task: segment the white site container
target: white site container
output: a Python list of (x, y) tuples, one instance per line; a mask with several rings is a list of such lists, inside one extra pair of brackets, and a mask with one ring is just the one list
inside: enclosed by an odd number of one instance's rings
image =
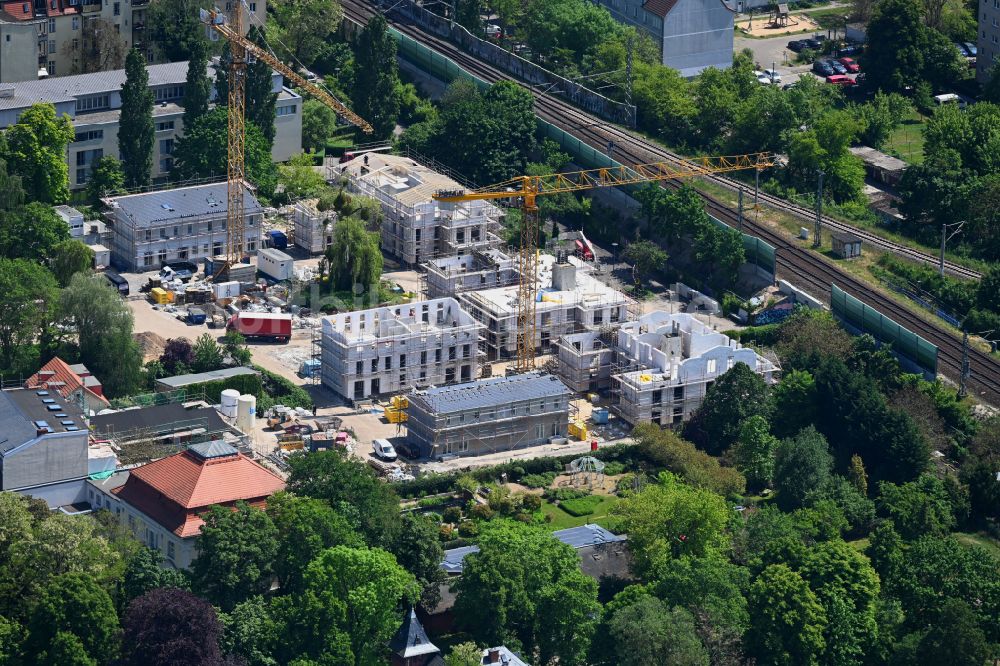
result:
[(282, 251), (272, 248), (266, 248), (258, 252), (257, 259), (257, 269), (262, 273), (278, 281), (288, 280), (292, 279), (294, 272), (294, 263), (292, 258)]
[(216, 300), (225, 299), (232, 299), (240, 296), (240, 281), (229, 281), (227, 282), (215, 283), (212, 285), (213, 289), (213, 295)]

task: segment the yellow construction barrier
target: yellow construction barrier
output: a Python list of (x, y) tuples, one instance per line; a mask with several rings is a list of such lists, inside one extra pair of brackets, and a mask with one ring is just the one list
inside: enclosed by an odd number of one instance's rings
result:
[(406, 410), (397, 409), (392, 407), (387, 407), (385, 410), (385, 418), (391, 423), (399, 423), (406, 422), (408, 417)]
[(159, 287), (155, 287), (150, 290), (150, 298), (157, 304), (161, 304), (161, 305), (169, 303), (173, 301), (173, 292), (165, 290)]
[(569, 425), (568, 430), (569, 435), (581, 441), (586, 441), (588, 438), (588, 430), (584, 422), (580, 420), (577, 420)]

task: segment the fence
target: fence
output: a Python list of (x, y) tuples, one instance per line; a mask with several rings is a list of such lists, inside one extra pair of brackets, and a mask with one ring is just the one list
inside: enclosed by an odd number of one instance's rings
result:
[(850, 295), (835, 285), (831, 285), (831, 308), (834, 315), (844, 323), (860, 332), (870, 334), (882, 343), (891, 345), (893, 351), (915, 365), (925, 373), (933, 376), (937, 374), (938, 347)]

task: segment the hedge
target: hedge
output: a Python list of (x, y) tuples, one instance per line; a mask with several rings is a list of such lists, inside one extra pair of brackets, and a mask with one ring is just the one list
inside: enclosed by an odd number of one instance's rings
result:
[(296, 385), (287, 379), (258, 366), (251, 366), (260, 373), (265, 394), (263, 400), (259, 396), (257, 407), (258, 413), (263, 413), (273, 405), (278, 404), (294, 408), (299, 407), (312, 410), (313, 400), (309, 393), (303, 388)]
[(603, 501), (601, 497), (594, 495), (590, 495), (584, 497), (566, 500), (560, 502), (559, 507), (567, 513), (575, 517), (580, 517), (593, 514), (597, 507)]

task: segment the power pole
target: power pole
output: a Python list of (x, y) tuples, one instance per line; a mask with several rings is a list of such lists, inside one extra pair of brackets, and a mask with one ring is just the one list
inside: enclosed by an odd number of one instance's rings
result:
[[(627, 42), (626, 67), (626, 76), (625, 101), (628, 108), (632, 109), (632, 98), (633, 76), (633, 61), (634, 37), (630, 35)], [(633, 109), (632, 126), (635, 127), (636, 125), (635, 113)]]
[(970, 375), (969, 348), (969, 335), (967, 331), (963, 331), (962, 356), (960, 379), (960, 386), (958, 394), (958, 398), (965, 398), (967, 394), (967, 380)]
[(759, 199), (759, 183), (760, 169), (755, 169), (755, 178), (754, 201), (754, 208), (756, 212), (759, 204), (758, 197)]
[[(954, 223), (947, 224), (949, 223), (942, 224), (942, 231), (939, 264), (939, 275), (944, 276), (945, 253), (947, 241), (952, 237), (960, 232), (965, 223), (964, 221)], [(949, 235), (947, 230), (951, 227), (956, 227), (954, 232)]]
[(818, 180), (816, 200), (816, 213), (814, 229), (814, 238), (812, 247), (817, 248), (821, 247), (821, 236), (822, 224), (821, 226), (822, 212), (823, 184), (824, 171), (818, 170)]

